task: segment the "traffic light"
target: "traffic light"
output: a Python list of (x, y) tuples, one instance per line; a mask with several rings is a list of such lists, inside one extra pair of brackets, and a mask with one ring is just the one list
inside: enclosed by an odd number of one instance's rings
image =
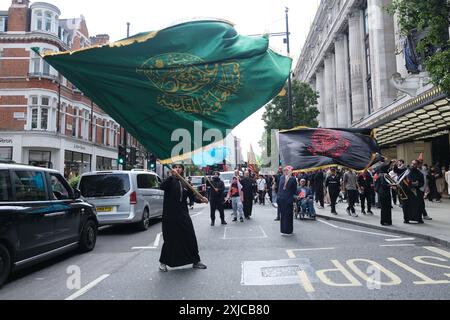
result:
[(156, 170), (156, 163), (157, 159), (155, 155), (154, 154), (150, 154), (148, 160), (148, 169), (154, 171)]
[(119, 146), (118, 163), (120, 165), (126, 165), (126, 150), (123, 146)]
[(131, 147), (130, 152), (130, 156), (129, 154), (130, 160), (129, 162), (131, 166), (135, 166), (136, 165), (137, 155), (137, 151), (139, 150), (135, 149), (137, 148)]

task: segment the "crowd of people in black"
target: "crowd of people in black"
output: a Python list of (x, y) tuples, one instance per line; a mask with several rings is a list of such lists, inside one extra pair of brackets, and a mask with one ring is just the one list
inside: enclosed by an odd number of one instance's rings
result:
[(397, 204), (403, 209), (404, 223), (415, 222), (421, 224), (426, 220), (431, 220), (426, 211), (426, 200), (440, 202), (446, 183), (449, 193), (450, 173), (447, 168), (445, 175), (438, 164), (430, 168), (419, 160), (414, 160), (407, 166), (402, 159), (379, 164), (358, 174), (350, 169), (330, 167), (326, 169), (300, 173), (294, 175), (292, 167), (279, 168), (277, 175), (261, 175), (248, 171), (244, 172), (236, 171), (227, 192), (219, 172), (215, 172), (213, 177), (206, 178), (208, 189), (208, 198), (194, 193), (190, 183), (181, 178), (184, 172), (184, 166), (175, 164), (169, 176), (160, 187), (165, 191), (162, 229), (164, 241), (160, 259), (160, 271), (167, 272), (167, 266), (176, 267), (192, 263), (194, 269), (207, 269), (200, 259), (194, 228), (189, 215), (188, 202), (209, 203), (211, 211), (211, 227), (215, 224), (216, 213), (218, 209), (222, 225), (226, 225), (224, 210), (224, 202), (231, 202), (233, 210), (233, 222), (243, 222), (247, 219), (251, 219), (253, 205), (259, 202), (263, 207), (266, 203), (266, 195), (272, 204), (277, 204), (277, 216), (274, 221), (280, 221), (280, 231), (283, 236), (293, 235), (294, 203), (303, 211), (315, 216), (314, 202), (323, 210), (327, 203), (331, 208), (331, 213), (337, 215), (336, 204), (340, 202), (347, 202), (346, 212), (351, 216), (358, 217), (355, 206), (359, 202), (362, 214), (373, 215), (372, 207), (381, 209), (381, 225), (392, 226), (392, 207)]

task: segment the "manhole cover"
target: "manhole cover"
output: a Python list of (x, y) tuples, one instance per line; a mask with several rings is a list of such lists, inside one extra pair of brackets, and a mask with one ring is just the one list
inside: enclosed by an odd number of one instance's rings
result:
[(269, 267), (261, 268), (261, 272), (263, 277), (282, 277), (293, 276), (297, 276), (298, 272), (302, 270), (298, 265), (296, 266), (285, 266)]

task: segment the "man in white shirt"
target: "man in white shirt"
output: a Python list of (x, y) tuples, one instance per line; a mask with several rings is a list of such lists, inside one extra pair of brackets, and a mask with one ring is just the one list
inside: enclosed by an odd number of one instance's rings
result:
[(266, 185), (266, 181), (263, 176), (259, 176), (258, 181), (257, 179), (257, 184), (259, 199), (259, 204), (265, 205), (265, 195), (267, 187)]

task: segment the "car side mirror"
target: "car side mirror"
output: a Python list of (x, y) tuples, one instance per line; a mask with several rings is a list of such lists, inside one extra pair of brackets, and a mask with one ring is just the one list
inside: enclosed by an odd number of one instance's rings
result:
[(74, 189), (74, 200), (76, 200), (80, 198), (81, 198), (81, 194), (80, 190), (76, 189)]

